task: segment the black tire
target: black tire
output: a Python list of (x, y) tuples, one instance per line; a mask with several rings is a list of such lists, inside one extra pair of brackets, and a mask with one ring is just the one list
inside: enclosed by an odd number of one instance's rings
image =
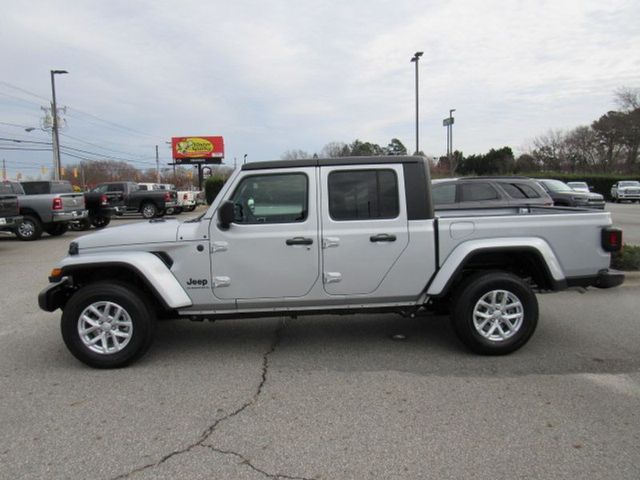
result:
[[(454, 329), (458, 337), (470, 350), (483, 355), (502, 355), (510, 353), (524, 346), (535, 331), (538, 320), (538, 303), (535, 295), (530, 286), (520, 278), (510, 273), (499, 271), (490, 271), (473, 275), (461, 284), (454, 295), (451, 318)], [(508, 292), (508, 295), (497, 293), (492, 302), (500, 301), (504, 305), (495, 311), (480, 304), (483, 297), (491, 298), (492, 292)], [(508, 319), (514, 321), (514, 325), (509, 324), (501, 315), (517, 315), (519, 319)], [(508, 331), (512, 330), (507, 338), (497, 338), (502, 336), (499, 332)], [(485, 321), (485, 325), (477, 325), (476, 320), (481, 323), (485, 315), (492, 317)], [(508, 302), (505, 306), (501, 299), (506, 297)], [(516, 303), (513, 299), (517, 300), (522, 308)]]
[(17, 238), (23, 241), (31, 241), (39, 239), (42, 235), (43, 231), (43, 227), (42, 223), (38, 217), (31, 215), (24, 215), (22, 222), (15, 231)]
[(152, 202), (146, 202), (141, 206), (140, 211), (140, 212), (145, 219), (151, 219), (157, 216), (158, 214), (158, 209), (156, 205)]
[(191, 212), (195, 210), (196, 206), (195, 205), (192, 205), (184, 207), (184, 211), (189, 212)]
[(61, 236), (69, 230), (69, 223), (52, 223), (54, 224), (49, 224), (44, 227), (45, 232), (52, 236)]
[(70, 222), (69, 227), (70, 230), (75, 231), (85, 231), (90, 229), (91, 228), (91, 224), (89, 220), (85, 218), (76, 222)]
[(96, 229), (100, 229), (105, 227), (109, 225), (111, 218), (108, 216), (100, 216), (100, 215), (91, 218), (91, 223)]
[[(73, 294), (65, 306), (61, 320), (61, 333), (66, 346), (77, 359), (93, 368), (119, 368), (130, 364), (141, 357), (148, 349), (152, 342), (155, 324), (155, 317), (143, 293), (131, 285), (117, 282), (100, 282), (85, 286)], [(98, 333), (88, 332), (84, 341), (79, 331), (82, 326), (87, 325), (87, 315), (94, 315), (98, 324), (100, 317), (88, 310), (83, 318), (83, 313), (91, 306), (106, 313), (110, 322), (116, 314), (116, 307), (107, 305), (102, 302), (110, 302), (122, 308), (130, 320), (131, 327), (118, 327), (106, 325), (106, 330), (102, 331), (102, 326), (96, 328)], [(109, 348), (114, 348), (116, 335), (110, 334), (115, 328), (122, 335), (130, 335), (128, 341), (119, 351), (109, 352)], [(93, 348), (107, 350), (101, 353), (93, 350), (85, 343), (100, 337), (106, 335), (93, 344)], [(123, 319), (122, 312), (119, 318)]]
[(166, 214), (166, 210), (161, 210), (157, 213), (157, 217), (160, 218), (165, 216)]

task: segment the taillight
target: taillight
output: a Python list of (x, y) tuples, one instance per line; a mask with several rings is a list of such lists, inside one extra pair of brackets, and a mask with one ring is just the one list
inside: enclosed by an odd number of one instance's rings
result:
[(108, 205), (108, 197), (106, 195), (102, 195), (100, 201), (101, 201), (101, 205)]
[(609, 227), (603, 229), (601, 235), (601, 239), (602, 247), (605, 251), (610, 252), (616, 252), (621, 250), (622, 246), (622, 230), (617, 228)]
[(62, 210), (63, 208), (62, 199), (58, 197), (53, 199), (52, 209), (55, 210)]
[(184, 193), (186, 194), (183, 194), (183, 200), (187, 200), (188, 198), (188, 194)]
[(166, 192), (164, 195), (164, 199), (166, 202), (170, 202), (171, 200), (171, 196), (169, 192)]

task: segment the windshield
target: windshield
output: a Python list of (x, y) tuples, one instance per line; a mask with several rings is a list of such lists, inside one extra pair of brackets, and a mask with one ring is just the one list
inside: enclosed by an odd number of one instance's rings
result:
[(577, 188), (582, 189), (588, 189), (588, 187), (586, 183), (582, 182), (569, 182), (566, 184), (575, 189)]
[(618, 183), (620, 187), (640, 187), (640, 182), (636, 181), (622, 181)]
[(556, 180), (543, 180), (542, 182), (546, 188), (551, 191), (558, 192), (572, 192), (573, 190), (568, 185), (563, 182)]

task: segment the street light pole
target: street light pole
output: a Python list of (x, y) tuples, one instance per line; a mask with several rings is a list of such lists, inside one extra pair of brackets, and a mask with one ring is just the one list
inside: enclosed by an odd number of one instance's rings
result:
[(58, 120), (54, 76), (57, 74), (67, 74), (67, 70), (50, 70), (52, 93), (52, 113), (53, 123), (52, 128), (53, 132), (54, 166), (54, 178), (58, 181), (61, 177), (61, 164), (59, 140), (58, 127)]
[(416, 121), (416, 147), (415, 154), (418, 154), (419, 150), (419, 81), (418, 83), (419, 76), (418, 69), (419, 59), (423, 54), (423, 52), (416, 52), (410, 61), (415, 63), (415, 99)]
[(452, 113), (456, 111), (455, 109), (450, 109), (449, 112), (449, 153), (450, 151), (449, 164), (451, 173), (453, 174), (453, 130), (454, 118), (452, 117)]

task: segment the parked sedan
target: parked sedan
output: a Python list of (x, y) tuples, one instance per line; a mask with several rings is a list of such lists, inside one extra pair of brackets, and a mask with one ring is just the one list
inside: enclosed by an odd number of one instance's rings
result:
[(598, 209), (604, 209), (605, 204), (604, 197), (600, 194), (588, 192), (580, 192), (573, 189), (568, 185), (562, 181), (551, 179), (542, 179), (537, 181), (545, 190), (553, 200), (554, 205)]
[(553, 206), (553, 201), (549, 196), (534, 180), (524, 177), (464, 177), (460, 178), (433, 180), (432, 191), (433, 200), (435, 208), (441, 210), (486, 207), (533, 206)]

